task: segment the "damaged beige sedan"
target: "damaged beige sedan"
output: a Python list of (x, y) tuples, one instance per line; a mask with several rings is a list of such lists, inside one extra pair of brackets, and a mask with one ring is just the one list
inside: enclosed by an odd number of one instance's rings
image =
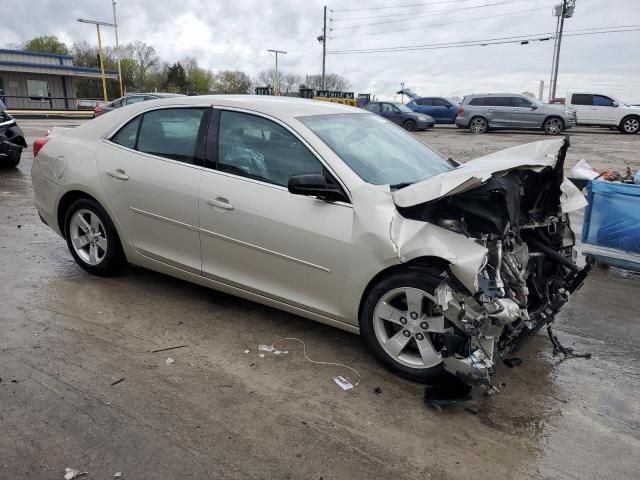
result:
[(245, 96), (199, 96), (149, 101), (119, 109), (72, 129), (56, 128), (46, 137), (35, 141), (32, 175), (36, 205), (42, 220), (65, 239), (76, 263), (94, 275), (114, 275), (131, 263), (261, 303), (362, 335), (371, 352), (390, 370), (411, 380), (428, 381), (445, 369), (469, 383), (488, 383), (498, 358), (521, 347), (535, 333), (548, 324), (588, 273), (570, 262), (574, 239), (567, 212), (584, 206), (584, 199), (573, 185), (563, 179), (563, 164), (568, 146), (567, 140), (546, 140), (506, 150), (460, 165), (442, 156), (382, 117), (354, 108), (311, 100)]

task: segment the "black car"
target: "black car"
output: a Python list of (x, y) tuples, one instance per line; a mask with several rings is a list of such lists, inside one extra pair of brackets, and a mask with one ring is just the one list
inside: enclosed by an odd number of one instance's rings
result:
[(94, 109), (94, 118), (117, 108), (140, 102), (162, 98), (176, 97), (185, 96), (181, 94), (167, 93), (160, 93), (156, 92), (154, 93), (136, 93), (128, 94), (125, 96), (112, 101), (103, 106), (97, 105)]
[(435, 122), (431, 116), (413, 111), (404, 104), (397, 102), (370, 102), (365, 107), (366, 110), (380, 115), (410, 131), (421, 130), (425, 130), (434, 126)]
[(20, 161), (22, 150), (27, 146), (23, 132), (14, 119), (5, 111), (6, 107), (4, 103), (0, 99), (0, 168), (7, 167), (16, 167)]

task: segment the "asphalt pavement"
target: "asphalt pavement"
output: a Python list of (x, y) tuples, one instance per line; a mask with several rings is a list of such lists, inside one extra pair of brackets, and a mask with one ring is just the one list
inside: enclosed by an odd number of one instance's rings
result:
[[(518, 354), (524, 365), (512, 369), (500, 364), (494, 382), (501, 392), (487, 397), (479, 388), (469, 404), (440, 412), (423, 406), (423, 386), (397, 378), (379, 366), (354, 335), (263, 306), (133, 266), (117, 278), (94, 278), (75, 265), (64, 241), (40, 222), (32, 201), (30, 170), (33, 159), (29, 148), (18, 168), (0, 172), (0, 479), (62, 479), (66, 467), (88, 472), (85, 478), (106, 479), (121, 471), (127, 479), (217, 478), (240, 479), (590, 479), (636, 479), (640, 471), (640, 377), (638, 366), (640, 359), (640, 276), (618, 269), (596, 269), (558, 317), (556, 333), (564, 344), (593, 355), (589, 360), (553, 357), (548, 339), (541, 333)], [(631, 137), (601, 129), (573, 129), (569, 161), (585, 158), (598, 166), (640, 166), (640, 136)], [(478, 137), (452, 127), (438, 127), (417, 135), (452, 157), (464, 160), (516, 144), (549, 137), (533, 133), (492, 133)], [(358, 370), (363, 380), (354, 390), (342, 391), (331, 377), (354, 375), (340, 367), (315, 365), (304, 360), (299, 342), (281, 342), (279, 355), (258, 350), (259, 344), (269, 344), (287, 336), (304, 340), (310, 359), (346, 364)], [(78, 124), (78, 120), (21, 120), (30, 144), (50, 126)]]

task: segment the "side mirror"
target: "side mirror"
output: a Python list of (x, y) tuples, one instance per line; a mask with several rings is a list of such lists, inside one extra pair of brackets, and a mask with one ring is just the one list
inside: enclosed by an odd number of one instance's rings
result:
[(343, 192), (339, 189), (329, 185), (325, 177), (320, 174), (303, 174), (290, 177), (288, 183), (288, 191), (293, 194), (318, 197), (318, 198), (331, 201), (348, 201)]
[(617, 101), (613, 101), (613, 107), (618, 107), (618, 103)]
[(533, 104), (532, 104), (530, 108), (532, 109), (530, 110), (535, 110), (539, 107), (537, 105)]

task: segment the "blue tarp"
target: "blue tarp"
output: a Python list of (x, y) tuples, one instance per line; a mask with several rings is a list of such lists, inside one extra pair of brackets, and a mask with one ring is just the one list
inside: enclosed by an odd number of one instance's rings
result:
[(582, 233), (582, 242), (588, 244), (616, 249), (627, 252), (640, 253), (640, 185), (626, 184), (597, 180), (588, 182), (587, 195), (589, 204), (586, 209)]

